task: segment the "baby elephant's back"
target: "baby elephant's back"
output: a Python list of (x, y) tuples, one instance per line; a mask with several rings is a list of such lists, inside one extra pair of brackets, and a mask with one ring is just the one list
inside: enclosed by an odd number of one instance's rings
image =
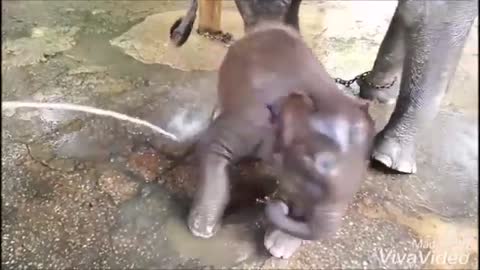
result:
[(318, 70), (323, 68), (295, 30), (282, 26), (264, 26), (249, 33), (230, 47), (220, 68), (218, 89), (219, 93), (219, 98), (225, 110), (240, 110), (251, 107), (260, 106), (273, 102), (281, 96), (285, 96), (289, 92), (301, 90), (312, 87), (312, 83), (318, 81)]

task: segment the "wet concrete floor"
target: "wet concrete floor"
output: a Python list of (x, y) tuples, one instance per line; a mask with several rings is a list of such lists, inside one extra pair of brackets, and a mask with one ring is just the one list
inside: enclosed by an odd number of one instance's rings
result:
[[(84, 113), (43, 109), (2, 110), (2, 269), (124, 268), (135, 269), (210, 268), (363, 269), (477, 269), (478, 255), (478, 21), (474, 25), (455, 76), (438, 116), (419, 138), (417, 159), (418, 173), (410, 176), (389, 173), (379, 168), (370, 169), (367, 179), (350, 207), (341, 229), (333, 239), (305, 244), (289, 261), (271, 258), (263, 247), (263, 228), (262, 206), (255, 201), (273, 189), (274, 179), (258, 164), (248, 164), (231, 170), (235, 185), (233, 199), (222, 228), (216, 236), (207, 240), (193, 238), (185, 227), (185, 218), (197, 175), (191, 162), (181, 156), (197, 133), (204, 127), (215, 102), (216, 68), (226, 50), (224, 46), (193, 34), (183, 49), (175, 49), (168, 45), (167, 36), (170, 23), (183, 14), (187, 1), (2, 1), (2, 101), (68, 102), (117, 111), (151, 121), (182, 138), (182, 143), (174, 143), (150, 130), (117, 120)], [(301, 27), (305, 38), (332, 75), (350, 78), (371, 67), (396, 3), (387, 1), (305, 1), (301, 10)], [(223, 30), (242, 36), (241, 22), (232, 1), (224, 1)], [(375, 103), (372, 111), (380, 129), (384, 124), (392, 107)]]

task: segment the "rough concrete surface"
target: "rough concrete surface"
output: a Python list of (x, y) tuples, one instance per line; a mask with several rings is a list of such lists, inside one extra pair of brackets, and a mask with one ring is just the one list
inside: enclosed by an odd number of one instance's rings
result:
[[(183, 141), (175, 143), (149, 130), (125, 122), (84, 113), (43, 109), (2, 110), (2, 269), (126, 268), (133, 269), (209, 268), (274, 269), (379, 269), (478, 269), (478, 21), (473, 27), (456, 74), (438, 117), (419, 137), (417, 160), (418, 173), (410, 176), (393, 174), (377, 168), (370, 169), (368, 176), (346, 215), (341, 229), (332, 239), (307, 243), (289, 260), (272, 259), (262, 246), (264, 225), (261, 205), (255, 201), (269, 192), (275, 180), (258, 165), (231, 169), (235, 184), (232, 205), (228, 211), (222, 228), (216, 236), (206, 240), (193, 237), (184, 225), (197, 174), (190, 160), (181, 155), (205, 126), (215, 103), (216, 69), (227, 49), (222, 44), (202, 38), (194, 32), (182, 49), (176, 49), (168, 43), (168, 29), (176, 18), (183, 15), (188, 1), (2, 1), (2, 100), (16, 100), (83, 104), (116, 111), (145, 119), (176, 134)], [(348, 79), (371, 68), (396, 3), (392, 1), (304, 1), (301, 10), (301, 30), (306, 40), (332, 75)], [(225, 1), (222, 29), (238, 37), (243, 34), (242, 23), (232, 1)], [(375, 104), (371, 111), (380, 129), (386, 122), (392, 106)], [(356, 94), (358, 89), (343, 89)]]

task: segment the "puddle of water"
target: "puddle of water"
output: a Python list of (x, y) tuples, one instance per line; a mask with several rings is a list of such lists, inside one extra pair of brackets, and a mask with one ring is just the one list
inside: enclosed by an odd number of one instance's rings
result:
[(252, 231), (260, 229), (260, 224), (254, 224), (254, 228), (247, 223), (241, 224), (224, 224), (213, 238), (205, 239), (194, 237), (188, 229), (184, 220), (175, 219), (171, 218), (167, 223), (165, 227), (165, 234), (169, 243), (178, 253), (180, 257), (193, 258), (198, 259), (202, 264), (209, 265), (216, 267), (232, 267), (249, 259), (255, 258), (258, 259), (257, 249), (258, 243), (257, 234)]

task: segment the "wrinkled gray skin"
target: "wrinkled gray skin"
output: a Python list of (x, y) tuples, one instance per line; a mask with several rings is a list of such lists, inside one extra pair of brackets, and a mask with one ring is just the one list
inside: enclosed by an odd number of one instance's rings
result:
[[(396, 103), (395, 109), (387, 125), (376, 137), (371, 157), (391, 169), (404, 173), (416, 173), (415, 148), (415, 140), (418, 130), (434, 118), (456, 68), (466, 39), (478, 12), (478, 1), (474, 0), (451, 1), (447, 0), (426, 1), (400, 0), (385, 37), (380, 47), (372, 72), (365, 82), (360, 81), (360, 94), (362, 98), (388, 103)], [(236, 0), (236, 5), (243, 19), (246, 30), (261, 19), (282, 21), (298, 29), (298, 13), (301, 0)], [(177, 39), (171, 39), (179, 46), (188, 39), (189, 32), (177, 27)], [(196, 0), (192, 0), (188, 18), (182, 22), (186, 25), (195, 20)], [(401, 78), (392, 88), (379, 90), (375, 89), (369, 85), (383, 85), (392, 82), (395, 77)], [(183, 42), (179, 44), (180, 36)]]
[[(364, 81), (360, 81), (360, 94), (362, 98), (388, 103), (397, 103), (389, 121), (383, 130), (377, 134), (372, 152), (372, 158), (397, 171), (405, 173), (416, 173), (415, 154), (415, 138), (420, 129), (434, 118), (457, 65), (467, 37), (478, 12), (478, 2), (474, 0), (456, 1), (412, 1), (400, 0), (385, 37), (381, 45), (371, 74)], [(236, 4), (244, 21), (246, 32), (261, 19), (266, 18), (283, 22), (292, 26), (298, 30), (298, 8), (301, 0), (237, 0)], [(265, 245), (274, 256), (287, 258), (300, 246), (301, 240), (288, 234), (288, 230), (274, 229), (266, 233)], [(206, 209), (197, 216), (190, 214), (190, 223), (202, 220), (210, 220), (210, 222), (197, 222), (198, 228), (191, 231), (212, 232), (218, 216), (222, 208), (220, 202), (229, 199), (212, 196), (211, 211)], [(267, 205), (267, 215), (276, 226), (282, 213), (286, 218), (288, 209), (283, 203), (276, 202)], [(177, 30), (177, 39), (171, 40), (180, 47), (187, 39), (190, 32), (172, 26), (172, 31)], [(381, 85), (391, 82), (396, 75), (401, 79), (392, 88), (385, 90), (375, 90), (370, 84)], [(202, 191), (204, 195), (218, 193), (215, 191), (227, 189), (223, 181), (217, 186), (214, 179), (208, 186), (212, 191)], [(195, 8), (190, 9), (190, 17), (185, 20), (193, 25)], [(211, 173), (211, 179), (224, 175), (223, 170)], [(208, 205), (208, 196), (204, 196), (204, 206)], [(182, 37), (183, 41), (180, 45), (178, 37)], [(192, 7), (196, 4), (196, 0), (192, 0)]]
[[(287, 215), (288, 208), (284, 203), (275, 201), (267, 204), (266, 213), (278, 233), (267, 233), (266, 243), (276, 237), (283, 237), (267, 247), (274, 256), (287, 257), (284, 253), (275, 251), (281, 245), (299, 243), (300, 239), (320, 239), (336, 231), (346, 208), (363, 179), (374, 134), (374, 124), (368, 113), (368, 104), (343, 94), (301, 38), (296, 30), (279, 23), (259, 23), (249, 30), (248, 34), (230, 47), (219, 70), (218, 90), (220, 113), (200, 139), (197, 150), (200, 172), (199, 186), (188, 219), (188, 226), (194, 235), (207, 238), (215, 233), (229, 199), (229, 181), (226, 167), (244, 158), (256, 157), (278, 168), (282, 191), (285, 195), (292, 213)], [(286, 244), (283, 235), (289, 237)]]
[(478, 1), (474, 0), (458, 1), (448, 1), (400, 1), (393, 17), (386, 35), (382, 43), (373, 68), (373, 72), (367, 80), (372, 83), (379, 84), (390, 82), (395, 75), (401, 77), (400, 84), (395, 87), (401, 91), (392, 89), (385, 91), (375, 90), (361, 82), (361, 89), (360, 96), (369, 99), (377, 99), (384, 102), (394, 102), (397, 98), (395, 108), (387, 125), (376, 137), (372, 157), (386, 166), (400, 172), (407, 173), (416, 173), (415, 148), (415, 141), (417, 133), (435, 117), (459, 61), (461, 53), (470, 30), (478, 12)]

